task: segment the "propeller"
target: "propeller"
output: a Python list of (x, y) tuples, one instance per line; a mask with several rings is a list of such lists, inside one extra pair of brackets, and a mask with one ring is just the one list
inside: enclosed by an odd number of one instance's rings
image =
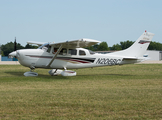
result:
[(11, 57), (16, 59), (17, 57), (17, 53), (16, 49), (17, 51), (16, 44), (17, 44), (16, 41), (16, 36), (15, 38), (14, 47), (14, 51), (9, 54), (9, 57)]
[(14, 46), (14, 50), (15, 52), (17, 50), (16, 43), (17, 45), (16, 40), (16, 36), (15, 39)]

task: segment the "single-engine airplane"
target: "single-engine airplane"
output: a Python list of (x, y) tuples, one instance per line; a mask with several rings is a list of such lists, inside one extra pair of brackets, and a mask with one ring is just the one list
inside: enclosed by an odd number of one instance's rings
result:
[(63, 76), (75, 76), (76, 72), (75, 71), (67, 70), (68, 69), (75, 69), (92, 67), (107, 66), (117, 65), (130, 64), (137, 63), (145, 60), (147, 58), (143, 57), (154, 35), (153, 33), (148, 33), (150, 32), (145, 31), (135, 42), (133, 45), (128, 48), (127, 49), (111, 53), (105, 54), (103, 54), (95, 53), (89, 50), (82, 48), (83, 47), (87, 47), (98, 43), (101, 42), (96, 40), (90, 39), (83, 39), (68, 41), (56, 43), (52, 43), (30, 42), (26, 42), (29, 44), (35, 44), (41, 46), (37, 49), (24, 49), (15, 51), (9, 54), (9, 56), (11, 56), (16, 57), (21, 65), (25, 66), (30, 68), (32, 70), (29, 72), (25, 72), (24, 75), (27, 76), (37, 76), (39, 75), (35, 72), (32, 71), (36, 68), (38, 68), (53, 69), (49, 71), (50, 76), (51, 75), (57, 75), (61, 74)]

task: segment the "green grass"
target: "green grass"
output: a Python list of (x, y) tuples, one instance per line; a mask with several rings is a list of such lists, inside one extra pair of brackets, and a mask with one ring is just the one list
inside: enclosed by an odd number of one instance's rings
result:
[(74, 70), (77, 72), (77, 76), (73, 77), (54, 76), (50, 76), (47, 69), (38, 69), (34, 70), (40, 75), (37, 77), (27, 77), (23, 76), (23, 72), (29, 71), (29, 69), (19, 65), (0, 65), (0, 119), (4, 120), (9, 119), (55, 119), (61, 120), (68, 119), (88, 119), (92, 120), (111, 119), (133, 119), (137, 120), (150, 119), (162, 119), (162, 64), (137, 64), (135, 65), (130, 65), (101, 67), (90, 69), (92, 68)]

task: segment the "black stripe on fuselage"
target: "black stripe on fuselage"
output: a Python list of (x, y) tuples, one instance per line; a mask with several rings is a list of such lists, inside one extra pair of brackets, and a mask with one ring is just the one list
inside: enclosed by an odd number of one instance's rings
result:
[[(81, 60), (91, 62), (93, 63), (94, 62), (96, 58), (81, 58), (67, 57), (56, 57), (56, 59), (68, 60), (72, 59), (77, 60)], [(44, 56), (30, 55), (25, 55), (27, 56), (35, 58), (43, 58), (52, 59), (54, 57), (52, 56)]]

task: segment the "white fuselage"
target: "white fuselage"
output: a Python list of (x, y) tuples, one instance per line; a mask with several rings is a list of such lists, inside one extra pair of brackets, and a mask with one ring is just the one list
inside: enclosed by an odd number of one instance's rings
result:
[[(105, 54), (91, 53), (89, 50), (81, 48), (75, 48), (76, 51), (75, 55), (69, 54), (69, 49), (65, 50), (65, 52), (57, 55), (56, 59), (53, 61), (51, 65), (47, 67), (48, 63), (52, 60), (52, 58), (56, 55), (51, 52), (53, 51), (47, 52), (46, 50), (42, 49), (38, 49), (18, 50), (17, 53), (17, 57), (21, 65), (32, 68), (32, 67), (37, 68), (43, 68), (62, 69), (66, 69), (64, 68), (71, 69), (81, 68), (94, 67), (104, 66), (113, 65), (117, 65), (126, 64), (123, 60), (123, 57), (118, 56), (111, 54)], [(138, 61), (136, 60), (127, 61), (127, 64), (130, 63), (135, 63)]]

